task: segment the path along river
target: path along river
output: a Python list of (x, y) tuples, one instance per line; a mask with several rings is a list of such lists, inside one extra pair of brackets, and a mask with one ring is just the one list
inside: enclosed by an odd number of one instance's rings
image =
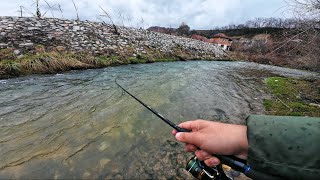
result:
[(184, 152), (183, 145), (175, 141), (171, 134), (171, 128), (166, 125), (154, 115), (144, 108), (129, 96), (122, 93), (121, 89), (116, 86), (115, 79), (132, 93), (166, 117), (176, 123), (193, 119), (204, 119), (243, 124), (246, 116), (252, 113), (263, 114), (262, 100), (268, 95), (262, 86), (264, 77), (275, 74), (285, 76), (295, 77), (318, 76), (308, 72), (242, 62), (219, 62), (193, 61), (184, 62), (161, 63), (112, 67), (96, 70), (74, 71), (62, 74), (50, 75), (36, 75), (0, 81), (0, 179), (15, 178), (31, 179), (76, 178), (107, 178), (111, 179), (118, 178), (130, 179), (135, 178), (192, 178), (183, 169), (187, 161), (192, 155)]

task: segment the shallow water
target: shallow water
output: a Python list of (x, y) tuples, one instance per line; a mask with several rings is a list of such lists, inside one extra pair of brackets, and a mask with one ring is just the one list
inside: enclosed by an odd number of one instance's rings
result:
[(243, 124), (246, 116), (252, 113), (263, 113), (262, 100), (266, 95), (261, 87), (257, 87), (257, 81), (262, 81), (261, 77), (249, 77), (244, 74), (252, 71), (296, 77), (319, 76), (308, 72), (242, 62), (218, 62), (194, 61), (121, 66), (95, 70), (75, 71), (67, 73), (54, 75), (37, 75), (0, 81), (0, 178), (39, 178), (43, 179), (76, 178), (170, 178), (175, 177), (190, 178), (182, 169), (189, 155), (183, 152), (183, 146), (175, 141), (171, 134), (171, 128), (166, 125), (154, 115), (144, 108), (129, 96), (124, 94), (115, 84), (115, 79), (130, 92), (171, 120), (175, 123), (193, 119), (204, 119)]

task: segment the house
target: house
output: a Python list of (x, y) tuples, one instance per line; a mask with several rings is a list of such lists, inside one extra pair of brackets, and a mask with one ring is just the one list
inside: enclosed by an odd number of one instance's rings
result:
[(212, 38), (208, 41), (211, 43), (217, 44), (217, 45), (225, 50), (230, 50), (230, 48), (232, 44), (232, 38), (222, 33), (219, 33), (215, 35), (214, 34), (213, 38)]
[(199, 35), (195, 34), (191, 36), (191, 38), (197, 40), (205, 42), (209, 42), (209, 38), (208, 40), (206, 37)]

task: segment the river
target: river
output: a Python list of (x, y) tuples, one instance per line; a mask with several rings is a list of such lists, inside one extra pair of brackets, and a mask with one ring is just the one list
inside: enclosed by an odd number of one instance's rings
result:
[(264, 114), (262, 103), (264, 98), (269, 96), (262, 84), (265, 77), (273, 75), (296, 77), (319, 76), (310, 72), (242, 62), (226, 62), (193, 61), (189, 62), (178, 62), (130, 65), (91, 70), (73, 71), (67, 73), (51, 75), (35, 75), (11, 79), (0, 80), (0, 179), (50, 179), (81, 178), (85, 179), (144, 178), (192, 178), (183, 169), (187, 161), (192, 155), (184, 152), (183, 145), (175, 141), (171, 134), (172, 129), (122, 91), (115, 83), (115, 79), (130, 92), (158, 111), (164, 116), (176, 123), (194, 119), (205, 119), (240, 124), (244, 124), (246, 116), (253, 113), (258, 114)]

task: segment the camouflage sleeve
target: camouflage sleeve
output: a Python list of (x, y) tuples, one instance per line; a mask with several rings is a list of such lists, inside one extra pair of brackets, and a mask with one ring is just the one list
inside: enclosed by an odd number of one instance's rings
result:
[(265, 173), (279, 176), (288, 179), (320, 179), (320, 118), (300, 117), (265, 116), (252, 115), (247, 118), (248, 133), (247, 133), (249, 145), (248, 160), (248, 164), (255, 169)]

